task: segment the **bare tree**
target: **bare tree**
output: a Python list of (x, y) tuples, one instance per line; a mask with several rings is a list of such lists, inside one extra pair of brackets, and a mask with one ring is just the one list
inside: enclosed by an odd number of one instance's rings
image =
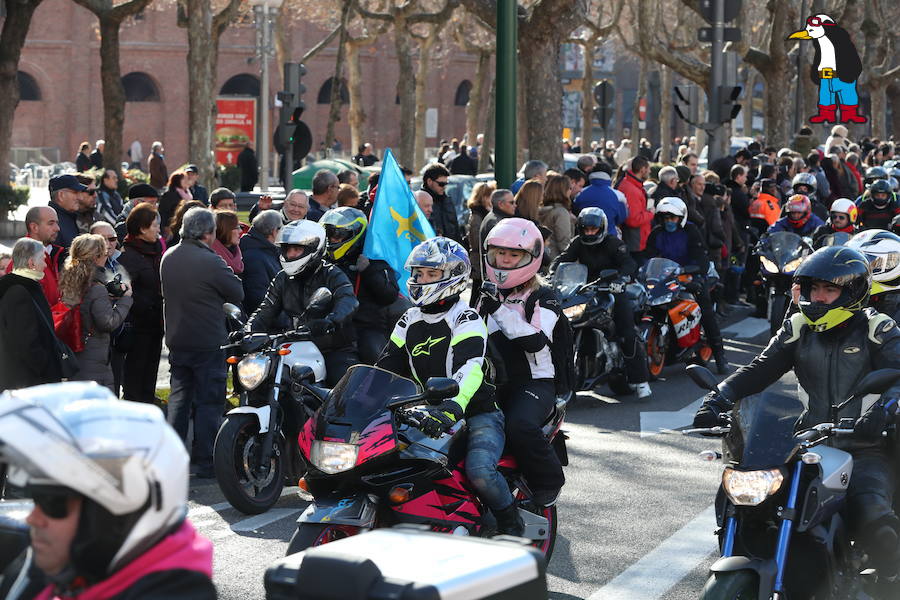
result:
[[(222, 34), (239, 14), (240, 0), (230, 0), (216, 13), (211, 0), (179, 0), (177, 22), (179, 27), (187, 28), (188, 46), (187, 62), (189, 97), (189, 135), (188, 156), (199, 168), (201, 181), (208, 186), (213, 185), (215, 170), (214, 145), (213, 134), (217, 109), (215, 105), (219, 40)], [(261, 90), (261, 94), (269, 94), (268, 90)], [(261, 132), (260, 136), (266, 136), (268, 132)]]
[(0, 34), (0, 185), (7, 186), (10, 179), (10, 151), (14, 114), (20, 98), (18, 79), (18, 64), (34, 12), (42, 0), (5, 0), (6, 14)]
[(113, 0), (75, 0), (75, 2), (94, 13), (98, 17), (100, 33), (101, 87), (103, 100), (105, 145), (104, 154), (104, 167), (116, 170), (120, 168), (123, 153), (122, 142), (126, 98), (121, 80), (119, 32), (123, 22), (128, 18), (144, 10), (151, 0), (130, 0), (116, 5)]
[(448, 21), (450, 15), (458, 5), (459, 0), (443, 0), (442, 8), (429, 12), (421, 7), (421, 3), (414, 0), (406, 0), (397, 5), (397, 0), (390, 0), (385, 12), (372, 11), (359, 4), (356, 9), (359, 14), (365, 18), (388, 22), (393, 26), (395, 48), (399, 69), (397, 92), (400, 99), (400, 142), (397, 154), (400, 165), (414, 165), (415, 127), (415, 101), (416, 75), (413, 65), (413, 56), (411, 42), (410, 28), (418, 23), (436, 24)]
[(348, 29), (353, 7), (355, 0), (343, 0), (341, 10), (341, 21), (339, 26), (340, 30), (337, 55), (335, 61), (335, 66), (330, 93), (330, 106), (328, 122), (326, 127), (325, 148), (331, 148), (334, 142), (335, 134), (334, 130), (336, 122), (340, 120), (340, 111), (343, 100), (341, 94), (343, 87), (343, 71), (346, 54), (346, 45), (349, 35)]
[(900, 80), (900, 66), (895, 59), (896, 51), (897, 34), (894, 28), (883, 26), (887, 23), (896, 22), (900, 12), (896, 3), (890, 1), (886, 7), (882, 0), (873, 0), (865, 5), (865, 17), (861, 28), (866, 41), (863, 63), (867, 67), (864, 71), (864, 81), (861, 87), (869, 92), (871, 101), (870, 122), (872, 136), (884, 140), (886, 135), (887, 93), (890, 86)]
[(415, 115), (414, 120), (415, 128), (414, 161), (409, 166), (418, 172), (425, 164), (425, 147), (426, 143), (425, 118), (427, 107), (426, 86), (435, 47), (439, 40), (439, 36), (444, 24), (439, 23), (432, 25), (423, 25), (424, 31), (420, 33), (411, 33), (418, 43), (419, 47), (417, 71), (415, 83)]
[(476, 69), (466, 108), (466, 133), (465, 138), (468, 144), (473, 144), (479, 132), (486, 132), (485, 122), (481, 120), (483, 114), (486, 121), (487, 115), (484, 110), (485, 96), (491, 94), (485, 83), (494, 81), (489, 75), (492, 67), (491, 61), (495, 52), (495, 35), (483, 26), (467, 11), (459, 11), (457, 16), (453, 33), (457, 45), (466, 52), (477, 57)]

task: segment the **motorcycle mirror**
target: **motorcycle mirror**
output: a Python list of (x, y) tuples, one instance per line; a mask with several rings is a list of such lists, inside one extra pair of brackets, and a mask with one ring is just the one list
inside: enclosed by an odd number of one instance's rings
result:
[[(459, 385), (454, 379), (443, 377), (431, 377), (426, 380), (425, 387), (425, 391), (423, 397), (431, 403), (434, 401), (439, 401), (456, 396), (459, 392)], [(440, 402), (434, 402), (435, 404)]]
[(715, 391), (718, 387), (718, 381), (711, 371), (704, 367), (699, 365), (691, 365), (687, 367), (687, 373), (692, 380), (700, 387), (709, 391)]
[(605, 269), (600, 272), (599, 280), (604, 280), (611, 279), (615, 277), (619, 274), (618, 270), (614, 269)]
[(695, 274), (700, 272), (700, 267), (697, 265), (687, 265), (682, 268), (682, 274)]
[(242, 313), (241, 309), (235, 305), (231, 303), (223, 303), (223, 309), (227, 316), (240, 322), (241, 321)]
[(327, 309), (330, 305), (332, 301), (332, 293), (328, 288), (320, 287), (312, 294), (308, 308), (309, 311), (319, 311)]
[(853, 396), (857, 397), (869, 394), (879, 394), (883, 393), (894, 384), (895, 380), (900, 379), (900, 369), (879, 369), (869, 373), (855, 386)]
[(310, 366), (302, 364), (294, 364), (291, 368), (290, 373), (291, 379), (296, 382), (300, 382), (307, 381), (311, 382), (315, 381), (315, 375), (313, 370)]

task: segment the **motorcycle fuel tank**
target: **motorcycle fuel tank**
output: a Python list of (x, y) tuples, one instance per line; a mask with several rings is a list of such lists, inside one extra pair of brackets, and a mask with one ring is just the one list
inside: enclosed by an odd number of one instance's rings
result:
[(323, 355), (312, 341), (302, 341), (284, 344), (291, 352), (283, 357), (285, 371), (290, 373), (290, 370), (295, 364), (304, 365), (311, 367), (315, 376), (315, 381), (318, 382), (324, 381), (326, 374), (326, 369)]

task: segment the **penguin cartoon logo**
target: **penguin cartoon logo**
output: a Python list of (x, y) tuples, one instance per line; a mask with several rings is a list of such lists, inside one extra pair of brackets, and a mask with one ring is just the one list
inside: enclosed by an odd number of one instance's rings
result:
[(815, 48), (815, 55), (811, 70), (811, 78), (819, 86), (818, 105), (818, 114), (809, 117), (809, 123), (866, 123), (866, 117), (859, 114), (859, 102), (857, 90), (857, 82), (862, 70), (861, 60), (848, 32), (826, 14), (818, 14), (807, 18), (805, 29), (792, 33), (787, 39), (811, 40)]

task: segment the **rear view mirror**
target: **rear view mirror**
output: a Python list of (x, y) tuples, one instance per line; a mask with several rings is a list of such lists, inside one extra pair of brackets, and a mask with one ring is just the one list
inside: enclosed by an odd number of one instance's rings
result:
[(454, 379), (443, 377), (431, 377), (426, 380), (425, 391), (423, 395), (425, 399), (432, 403), (436, 404), (445, 399), (458, 395), (459, 391), (459, 385)]
[(234, 320), (241, 321), (243, 314), (240, 308), (235, 305), (231, 303), (223, 303), (223, 309), (226, 315)]
[(599, 280), (603, 281), (614, 278), (619, 275), (619, 271), (615, 269), (605, 269), (600, 272)]
[(689, 365), (686, 370), (689, 376), (698, 386), (709, 391), (717, 390), (718, 386), (718, 381), (711, 371), (704, 367), (699, 365)]
[(320, 287), (312, 294), (307, 311), (318, 312), (323, 312), (329, 310), (333, 297), (331, 292), (328, 288)]
[(881, 394), (888, 390), (900, 377), (900, 370), (896, 369), (881, 369), (868, 373), (854, 388), (853, 396), (863, 396), (869, 394)]
[(295, 364), (291, 367), (290, 374), (292, 381), (300, 383), (306, 381), (311, 382), (315, 382), (315, 375), (313, 370), (310, 366), (303, 364)]
[(682, 273), (685, 274), (695, 274), (700, 272), (700, 267), (696, 265), (689, 265), (682, 267)]

